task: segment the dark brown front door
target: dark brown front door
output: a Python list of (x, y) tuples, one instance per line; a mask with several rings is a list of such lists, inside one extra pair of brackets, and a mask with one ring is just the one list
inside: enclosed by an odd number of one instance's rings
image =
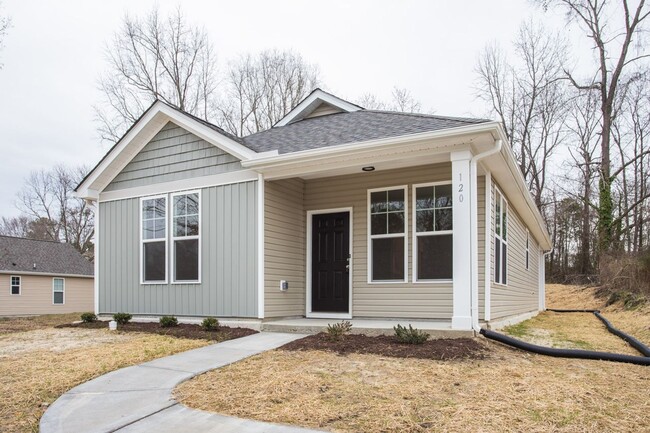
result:
[(349, 311), (349, 212), (342, 212), (338, 213), (312, 215), (312, 312), (327, 312), (348, 313)]

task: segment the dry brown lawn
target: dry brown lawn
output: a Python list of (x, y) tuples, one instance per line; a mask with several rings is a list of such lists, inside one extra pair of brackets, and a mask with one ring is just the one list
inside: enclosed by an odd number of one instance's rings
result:
[[(181, 385), (176, 391), (176, 397), (188, 406), (229, 415), (340, 432), (416, 432), (472, 431), (483, 432), (629, 432), (650, 431), (650, 368), (628, 364), (544, 357), (515, 350), (481, 338), (490, 353), (485, 360), (447, 361), (404, 359), (360, 354), (343, 356), (324, 351), (293, 352), (280, 350), (268, 352), (224, 368), (207, 373)], [(544, 325), (551, 341), (561, 343), (562, 335), (570, 341), (567, 345), (588, 345), (600, 350), (627, 351), (626, 345), (609, 339), (607, 331), (593, 315), (584, 314), (564, 319), (563, 325), (554, 325), (555, 315), (536, 319), (541, 331)], [(549, 291), (550, 305), (563, 308), (586, 308), (590, 302), (598, 303), (591, 294), (576, 288), (551, 287)], [(639, 312), (618, 311), (613, 307), (604, 311), (616, 326), (640, 329), (648, 318)], [(581, 333), (592, 327), (600, 329), (587, 336)]]
[(59, 396), (74, 386), (113, 370), (206, 345), (206, 340), (191, 340), (159, 335), (112, 332), (107, 330), (69, 329), (53, 329), (52, 326), (78, 319), (79, 315), (65, 315), (57, 317), (49, 316), (39, 318), (0, 320), (0, 431), (4, 433), (38, 431), (38, 422), (47, 404), (51, 404)]
[(80, 313), (71, 313), (67, 314), (33, 316), (19, 317), (0, 317), (0, 335), (33, 330), (49, 328), (53, 327), (57, 325), (67, 324), (80, 319)]

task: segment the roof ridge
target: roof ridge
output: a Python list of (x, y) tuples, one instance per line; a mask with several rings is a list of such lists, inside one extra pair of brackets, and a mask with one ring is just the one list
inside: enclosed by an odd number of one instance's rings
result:
[(442, 115), (421, 113), (411, 112), (406, 112), (387, 110), (380, 110), (366, 109), (365, 112), (370, 112), (388, 114), (392, 114), (409, 116), (427, 118), (434, 118), (438, 119), (460, 121), (468, 123), (474, 123), (487, 122), (491, 121), (490, 119), (478, 118), (465, 117), (449, 116)]
[(47, 242), (57, 244), (65, 244), (69, 245), (69, 243), (55, 240), (48, 240), (36, 239), (25, 237), (20, 236), (0, 235), (0, 237), (15, 239), (25, 240), (39, 242)]

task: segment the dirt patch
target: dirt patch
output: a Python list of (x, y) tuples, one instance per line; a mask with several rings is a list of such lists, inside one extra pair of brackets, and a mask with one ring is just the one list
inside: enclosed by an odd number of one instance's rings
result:
[[(205, 340), (217, 342), (238, 338), (254, 334), (259, 332), (248, 328), (234, 328), (223, 326), (214, 331), (205, 331), (199, 325), (187, 324), (180, 324), (174, 327), (163, 328), (157, 323), (151, 323), (131, 322), (124, 325), (118, 325), (118, 332), (131, 333), (136, 332), (170, 336), (180, 338)], [(58, 325), (57, 328), (96, 329), (108, 329), (108, 323), (99, 321), (92, 323), (83, 323)]]
[(322, 350), (344, 355), (355, 353), (360, 354), (369, 354), (399, 358), (410, 358), (444, 360), (465, 359), (469, 358), (478, 359), (484, 358), (487, 353), (485, 347), (476, 339), (463, 338), (459, 339), (439, 339), (429, 340), (421, 344), (408, 344), (400, 343), (392, 336), (367, 336), (359, 334), (344, 335), (339, 340), (332, 339), (325, 333), (319, 333), (290, 343), (281, 347), (280, 350), (293, 351)]
[(109, 343), (122, 342), (130, 341), (137, 336), (133, 335), (119, 334), (109, 332), (108, 330), (104, 331), (85, 329), (43, 329), (0, 336), (0, 358), (13, 356), (30, 351), (45, 350), (55, 352), (60, 352), (83, 347), (87, 348)]
[(53, 327), (57, 325), (71, 323), (76, 320), (79, 320), (81, 313), (70, 313), (68, 314), (46, 315), (23, 317), (0, 317), (0, 335), (22, 332), (33, 330), (49, 328)]

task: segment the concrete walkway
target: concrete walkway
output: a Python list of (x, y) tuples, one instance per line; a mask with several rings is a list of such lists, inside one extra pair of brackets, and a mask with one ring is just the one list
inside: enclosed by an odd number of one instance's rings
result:
[[(79, 432), (170, 432), (193, 431), (199, 432), (306, 433), (316, 431), (299, 428), (229, 417), (188, 408), (175, 401), (171, 395), (174, 388), (180, 383), (204, 372), (230, 364), (259, 353), (276, 348), (304, 336), (299, 334), (269, 333), (264, 332), (216, 344), (158, 359), (142, 364), (117, 370), (75, 387), (57, 399), (41, 418), (40, 433)], [(228, 393), (228, 388), (217, 392)]]

